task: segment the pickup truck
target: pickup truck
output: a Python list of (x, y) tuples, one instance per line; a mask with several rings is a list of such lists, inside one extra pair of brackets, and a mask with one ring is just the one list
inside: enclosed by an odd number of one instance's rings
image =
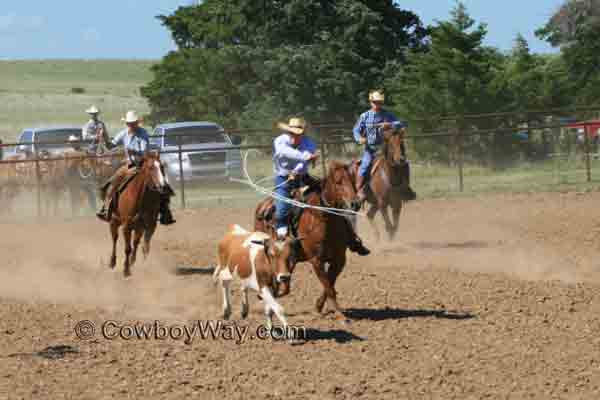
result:
[(241, 166), (241, 153), (239, 149), (235, 149), (241, 142), (240, 137), (227, 134), (222, 126), (216, 123), (204, 121), (196, 122), (183, 122), (162, 124), (155, 127), (151, 136), (151, 144), (165, 154), (161, 154), (161, 158), (165, 164), (169, 180), (172, 182), (180, 180), (180, 170), (179, 157), (177, 152), (180, 145), (182, 152), (182, 168), (184, 181), (226, 180), (231, 177), (239, 179), (242, 175)]

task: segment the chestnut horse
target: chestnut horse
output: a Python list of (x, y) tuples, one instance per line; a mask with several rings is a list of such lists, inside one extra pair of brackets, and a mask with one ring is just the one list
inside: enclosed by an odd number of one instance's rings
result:
[[(370, 208), (367, 213), (368, 220), (379, 241), (380, 232), (374, 221), (375, 215), (380, 211), (384, 221), (389, 240), (393, 240), (399, 228), (399, 220), (404, 198), (402, 191), (408, 184), (408, 165), (405, 160), (402, 153), (403, 133), (398, 131), (394, 132), (386, 131), (384, 135), (384, 142), (381, 155), (379, 155), (373, 160), (370, 177), (366, 184), (369, 190), (366, 191), (366, 203), (370, 203)], [(352, 180), (355, 181), (361, 161), (357, 160), (352, 163)], [(392, 208), (392, 220), (388, 213), (388, 207)]]
[[(309, 262), (323, 287), (323, 292), (316, 302), (316, 311), (322, 314), (326, 299), (338, 319), (345, 319), (343, 311), (338, 304), (335, 284), (346, 263), (346, 252), (352, 229), (347, 217), (308, 207), (301, 212), (297, 232), (299, 241), (296, 262)], [(303, 202), (313, 206), (348, 209), (357, 207), (357, 197), (348, 166), (339, 162), (331, 161), (328, 165), (328, 175), (322, 179), (318, 187), (309, 188), (303, 196)], [(273, 203), (273, 198), (267, 198), (258, 205), (255, 211), (255, 231), (263, 231), (275, 239), (276, 235), (272, 219), (265, 221), (261, 216), (265, 210)]]
[[(141, 167), (116, 197), (117, 202), (110, 223), (110, 227), (113, 243), (110, 267), (114, 269), (116, 265), (116, 247), (118, 239), (119, 226), (122, 227), (125, 244), (124, 276), (127, 277), (131, 275), (130, 269), (136, 261), (137, 249), (143, 234), (144, 242), (142, 249), (145, 259), (150, 252), (150, 241), (156, 229), (161, 193), (165, 186), (165, 181), (161, 166), (159, 153), (153, 151), (145, 154)], [(132, 243), (132, 231), (134, 232), (133, 247)]]

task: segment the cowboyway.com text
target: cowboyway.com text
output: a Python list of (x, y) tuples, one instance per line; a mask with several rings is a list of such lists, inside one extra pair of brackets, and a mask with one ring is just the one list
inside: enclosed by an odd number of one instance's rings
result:
[[(231, 322), (216, 320), (198, 320), (188, 324), (166, 324), (156, 320), (150, 323), (117, 321), (109, 320), (100, 324), (100, 336), (108, 340), (182, 340), (187, 344), (192, 344), (196, 339), (207, 340), (205, 339), (235, 341), (238, 345), (250, 340), (263, 340), (270, 339), (278, 341), (306, 339), (306, 327), (288, 325), (287, 328), (275, 326), (270, 328), (264, 325), (259, 325), (253, 330), (248, 326), (238, 325)], [(76, 324), (74, 330), (77, 337), (82, 340), (90, 340), (97, 337), (96, 324), (88, 320), (83, 320)]]

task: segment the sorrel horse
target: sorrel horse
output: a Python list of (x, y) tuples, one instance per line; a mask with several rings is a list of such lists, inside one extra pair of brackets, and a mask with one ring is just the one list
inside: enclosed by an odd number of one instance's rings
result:
[[(346, 319), (337, 301), (337, 293), (335, 289), (335, 284), (346, 263), (346, 252), (352, 228), (347, 217), (308, 207), (301, 212), (297, 229), (298, 249), (296, 262), (309, 262), (323, 287), (323, 292), (316, 302), (316, 311), (322, 314), (326, 299), (338, 319)], [(318, 187), (309, 188), (303, 196), (304, 203), (314, 206), (338, 208), (358, 208), (357, 197), (348, 165), (331, 160), (328, 165), (328, 172), (326, 177), (322, 179)], [(263, 210), (268, 209), (273, 202), (273, 198), (267, 198), (258, 205), (255, 211), (255, 230), (265, 232), (275, 239), (276, 235), (271, 218), (266, 221), (261, 217)]]
[[(381, 212), (389, 240), (393, 240), (399, 228), (399, 219), (404, 199), (403, 190), (408, 183), (408, 166), (402, 154), (403, 133), (399, 131), (385, 131), (384, 136), (384, 142), (381, 155), (376, 156), (372, 164), (370, 177), (366, 184), (368, 187), (366, 201), (370, 206), (367, 215), (370, 225), (379, 240), (380, 232), (374, 221), (377, 211)], [(357, 177), (360, 161), (353, 161), (351, 167), (353, 182)], [(389, 215), (388, 206), (392, 211), (392, 220)]]
[[(156, 228), (159, 211), (161, 193), (165, 186), (165, 180), (160, 162), (160, 155), (155, 151), (146, 153), (138, 172), (129, 181), (121, 192), (116, 197), (117, 203), (110, 222), (110, 227), (113, 243), (110, 267), (114, 269), (116, 265), (116, 247), (118, 239), (119, 226), (122, 227), (125, 245), (124, 277), (131, 276), (130, 268), (135, 264), (138, 246), (143, 235), (144, 241), (142, 249), (145, 259), (148, 255), (150, 250), (150, 242)], [(132, 246), (132, 230), (134, 233)]]

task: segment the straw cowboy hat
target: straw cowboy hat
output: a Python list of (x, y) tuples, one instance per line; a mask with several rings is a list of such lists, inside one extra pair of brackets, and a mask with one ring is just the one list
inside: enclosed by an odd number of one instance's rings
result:
[(138, 122), (141, 120), (140, 119), (135, 111), (128, 111), (126, 114), (125, 118), (121, 118), (121, 122), (122, 121), (126, 123), (131, 123)]
[(374, 91), (369, 94), (369, 101), (376, 102), (384, 102), (385, 98), (384, 94), (379, 91)]
[(90, 108), (85, 111), (86, 113), (91, 114), (98, 114), (100, 112), (98, 108), (94, 105), (93, 104)]
[(284, 130), (295, 134), (300, 135), (304, 134), (304, 133), (306, 129), (306, 121), (302, 118), (291, 118), (287, 124), (279, 122), (278, 127)]

